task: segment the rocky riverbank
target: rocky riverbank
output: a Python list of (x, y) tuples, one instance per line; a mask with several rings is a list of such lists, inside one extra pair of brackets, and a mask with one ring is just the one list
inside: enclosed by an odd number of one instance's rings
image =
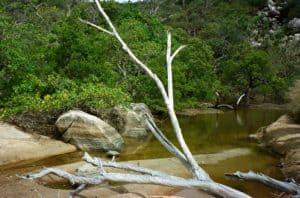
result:
[(300, 182), (300, 125), (295, 123), (291, 117), (287, 115), (283, 115), (276, 121), (270, 125), (265, 127), (260, 128), (257, 134), (250, 136), (256, 139), (265, 147), (281, 155), (282, 155), (282, 171), (286, 177), (295, 179), (298, 182)]

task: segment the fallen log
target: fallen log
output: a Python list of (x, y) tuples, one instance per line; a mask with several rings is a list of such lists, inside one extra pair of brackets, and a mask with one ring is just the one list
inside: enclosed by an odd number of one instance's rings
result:
[(300, 185), (293, 180), (292, 179), (287, 181), (279, 181), (261, 173), (256, 173), (252, 171), (247, 172), (249, 173), (245, 173), (238, 171), (234, 173), (226, 173), (224, 177), (235, 180), (252, 181), (261, 183), (267, 186), (281, 191), (286, 193), (291, 194), (292, 198), (300, 198)]

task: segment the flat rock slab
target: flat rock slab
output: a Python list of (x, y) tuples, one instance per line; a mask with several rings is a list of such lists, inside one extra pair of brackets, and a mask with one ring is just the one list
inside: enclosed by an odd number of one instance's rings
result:
[(62, 141), (53, 140), (49, 138), (44, 136), (27, 134), (14, 126), (6, 123), (0, 122), (0, 165), (4, 165), (23, 161), (40, 159), (61, 154), (72, 152), (76, 150), (75, 146), (61, 142)]

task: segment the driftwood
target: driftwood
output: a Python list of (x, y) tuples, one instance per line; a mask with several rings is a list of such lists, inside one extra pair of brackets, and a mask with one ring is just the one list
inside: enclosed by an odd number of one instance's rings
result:
[(245, 173), (237, 171), (237, 172), (230, 174), (225, 174), (226, 177), (230, 179), (238, 180), (253, 181), (261, 183), (269, 187), (280, 190), (281, 191), (290, 194), (292, 198), (300, 198), (300, 185), (295, 182), (294, 180), (286, 181), (280, 181), (272, 178), (263, 174), (255, 173), (251, 171), (250, 171), (247, 173)]
[(234, 105), (224, 104), (219, 104), (220, 102), (220, 96), (219, 92), (215, 92), (217, 98), (217, 102), (216, 103), (215, 108), (227, 108), (232, 110), (236, 110), (238, 107), (241, 101), (246, 95), (245, 93), (240, 96), (237, 101), (235, 105), (233, 106)]
[(246, 95), (245, 93), (241, 95), (238, 99), (236, 103), (236, 106), (235, 106), (237, 109), (241, 101)]
[(217, 108), (227, 108), (232, 110), (236, 109), (231, 105), (227, 104), (221, 104), (217, 105)]
[[(195, 178), (187, 179), (175, 176), (169, 175), (165, 173), (159, 171), (130, 164), (113, 162), (101, 160), (100, 158), (93, 158), (86, 153), (83, 158), (86, 162), (91, 164), (97, 167), (97, 173), (92, 175), (86, 176), (71, 174), (67, 172), (60, 169), (54, 168), (46, 168), (37, 173), (25, 176), (21, 176), (21, 178), (26, 179), (35, 179), (40, 178), (49, 174), (54, 174), (65, 179), (69, 181), (73, 184), (80, 184), (79, 188), (76, 189), (75, 192), (79, 192), (85, 188), (86, 184), (90, 184), (95, 185), (100, 184), (106, 181), (117, 182), (133, 183), (142, 184), (152, 184), (168, 186), (175, 187), (198, 188), (211, 193), (224, 197), (250, 197), (243, 193), (213, 181), (199, 180)], [(125, 170), (132, 171), (139, 174), (127, 173), (109, 173), (105, 171), (105, 167), (112, 167)], [(74, 191), (69, 195), (75, 195)]]

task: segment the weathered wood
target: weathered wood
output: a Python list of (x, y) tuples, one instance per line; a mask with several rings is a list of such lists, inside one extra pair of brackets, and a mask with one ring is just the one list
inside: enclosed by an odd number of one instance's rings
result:
[(241, 95), (238, 99), (236, 103), (236, 107), (237, 109), (241, 101), (246, 95), (245, 93)]
[(74, 175), (60, 169), (54, 168), (46, 168), (37, 173), (25, 176), (21, 176), (21, 178), (30, 180), (40, 178), (45, 176), (49, 174), (54, 174), (60, 177), (64, 178), (68, 180), (73, 184), (100, 184), (106, 181), (117, 182), (131, 183), (144, 184), (151, 184), (167, 186), (174, 187), (199, 188), (205, 191), (222, 197), (245, 198), (249, 198), (251, 197), (241, 192), (231, 188), (215, 182), (211, 181), (207, 181), (199, 180), (194, 178), (190, 179), (187, 179), (179, 177), (166, 175), (160, 176), (144, 175), (138, 174), (116, 173), (108, 173), (103, 169), (102, 165), (98, 164), (97, 168), (101, 169), (98, 173), (91, 176), (82, 176)]
[(234, 110), (234, 107), (232, 105), (226, 104), (221, 104), (217, 105), (217, 108), (221, 108), (224, 107), (229, 109)]
[(252, 171), (250, 171), (247, 173), (245, 173), (237, 171), (238, 172), (233, 173), (229, 173), (225, 174), (226, 177), (230, 179), (241, 180), (249, 181), (253, 181), (261, 183), (269, 187), (280, 190), (280, 191), (288, 193), (292, 195), (292, 197), (297, 198), (299, 198), (300, 196), (300, 185), (298, 184), (294, 181), (293, 180), (289, 181), (280, 181), (272, 178), (266, 175), (260, 173), (256, 173)]

